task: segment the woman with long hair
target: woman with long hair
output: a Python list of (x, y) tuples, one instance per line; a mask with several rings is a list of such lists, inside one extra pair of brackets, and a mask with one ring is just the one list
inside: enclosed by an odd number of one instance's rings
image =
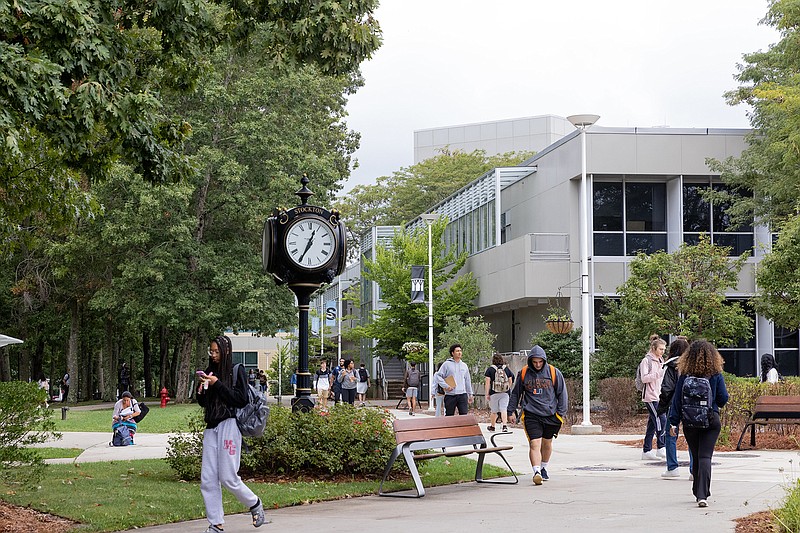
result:
[(761, 358), (761, 382), (767, 382), (771, 384), (778, 383), (780, 375), (776, 367), (776, 363), (773, 355), (768, 353), (764, 353)]
[(197, 373), (201, 382), (197, 391), (198, 402), (204, 409), (204, 417), (207, 427), (203, 434), (203, 445), (200, 487), (204, 502), (209, 526), (206, 533), (218, 533), (223, 531), (224, 515), (221, 490), (224, 486), (243, 504), (249, 508), (254, 526), (259, 527), (266, 522), (261, 500), (243, 482), (238, 474), (240, 464), (242, 437), (235, 418), (235, 409), (245, 406), (248, 402), (247, 377), (244, 367), (240, 364), (237, 377), (233, 375), (232, 344), (228, 336), (217, 336), (210, 344), (209, 354), (210, 360), (206, 371)]
[(670, 431), (677, 436), (677, 426), (681, 419), (683, 408), (683, 387), (687, 377), (692, 376), (708, 379), (711, 391), (710, 397), (711, 409), (709, 413), (708, 427), (704, 428), (687, 426), (684, 422), (684, 433), (692, 459), (693, 493), (699, 507), (707, 507), (710, 494), (711, 474), (711, 465), (714, 448), (721, 429), (719, 410), (728, 402), (728, 394), (722, 374), (724, 364), (724, 360), (715, 347), (709, 341), (699, 340), (693, 342), (678, 362), (679, 379), (676, 385), (669, 416)]
[(354, 361), (351, 359), (345, 359), (343, 367), (339, 373), (337, 379), (341, 387), (341, 391), (342, 401), (351, 405), (353, 405), (355, 401), (357, 382), (357, 373), (355, 369)]
[[(644, 386), (642, 392), (642, 400), (646, 407), (649, 414), (642, 452), (642, 460), (658, 460), (666, 458), (665, 442), (666, 422), (666, 415), (658, 413), (657, 408), (664, 372), (662, 366), (666, 343), (659, 335), (653, 333), (650, 337), (650, 346), (649, 350), (640, 363), (638, 371)], [(656, 437), (657, 451), (652, 451), (652, 443), (654, 435)]]

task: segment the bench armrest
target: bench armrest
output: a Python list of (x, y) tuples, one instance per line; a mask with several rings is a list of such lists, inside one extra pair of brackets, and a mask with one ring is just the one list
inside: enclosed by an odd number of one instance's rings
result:
[(493, 448), (498, 446), (495, 441), (495, 440), (498, 436), (505, 435), (512, 435), (513, 433), (509, 431), (504, 431), (502, 432), (494, 433), (490, 438), (491, 443)]

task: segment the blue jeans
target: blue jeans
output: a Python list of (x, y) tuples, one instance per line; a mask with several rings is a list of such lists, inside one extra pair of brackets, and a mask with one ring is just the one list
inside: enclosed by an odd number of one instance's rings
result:
[[(675, 436), (672, 436), (668, 430), (665, 438), (666, 456), (667, 470), (671, 471), (677, 469), (679, 465), (677, 458), (677, 431)], [(691, 469), (693, 460), (690, 450), (689, 457), (689, 470), (691, 473)]]
[(652, 450), (652, 439), (655, 434), (658, 449), (664, 448), (665, 444), (666, 414), (661, 415), (657, 414), (657, 401), (651, 402), (644, 402), (649, 414), (648, 421), (643, 448), (643, 452), (648, 452)]

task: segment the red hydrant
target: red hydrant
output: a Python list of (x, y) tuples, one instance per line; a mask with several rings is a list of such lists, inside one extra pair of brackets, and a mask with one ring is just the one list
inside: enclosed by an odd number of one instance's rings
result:
[(161, 391), (160, 392), (161, 402), (160, 406), (161, 408), (165, 408), (167, 404), (167, 403), (170, 399), (166, 387), (162, 387)]

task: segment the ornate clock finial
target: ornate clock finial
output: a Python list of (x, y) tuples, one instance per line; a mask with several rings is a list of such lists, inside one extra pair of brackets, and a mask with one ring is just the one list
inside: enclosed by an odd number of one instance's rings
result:
[(301, 205), (306, 205), (309, 197), (313, 196), (314, 194), (307, 186), (310, 180), (305, 172), (301, 180), (302, 188), (295, 193), (295, 194), (301, 198)]

